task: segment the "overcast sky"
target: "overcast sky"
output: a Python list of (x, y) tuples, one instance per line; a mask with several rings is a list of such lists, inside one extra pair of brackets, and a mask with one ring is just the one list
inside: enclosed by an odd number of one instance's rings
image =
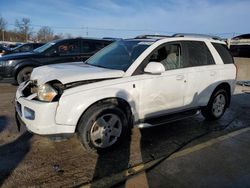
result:
[(8, 28), (12, 29), (16, 19), (26, 17), (31, 19), (34, 31), (38, 29), (42, 25), (47, 26), (51, 26), (55, 33), (69, 33), (75, 36), (104, 37), (132, 37), (139, 34), (169, 34), (181, 32), (224, 35), (224, 36), (241, 33), (250, 33), (250, 26), (249, 22), (250, 16), (250, 0), (201, 0), (199, 1), (189, 0), (100, 0), (24, 0), (0, 0), (0, 15), (4, 17), (9, 23)]

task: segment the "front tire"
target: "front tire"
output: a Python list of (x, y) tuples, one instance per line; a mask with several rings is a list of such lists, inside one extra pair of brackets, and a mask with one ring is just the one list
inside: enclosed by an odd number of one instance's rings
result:
[(202, 115), (208, 120), (216, 120), (222, 117), (225, 112), (226, 108), (228, 107), (229, 101), (229, 97), (227, 91), (223, 89), (220, 89), (213, 93), (208, 103), (208, 105), (201, 110)]
[(30, 79), (30, 76), (33, 69), (33, 67), (26, 67), (22, 69), (18, 72), (16, 79), (18, 85), (22, 84), (21, 83)]
[(89, 151), (96, 151), (105, 150), (114, 146), (118, 144), (126, 134), (128, 129), (128, 120), (125, 114), (118, 106), (111, 104), (104, 104), (100, 105), (95, 105), (91, 107), (84, 114), (81, 118), (78, 125), (77, 130), (80, 140), (85, 149)]

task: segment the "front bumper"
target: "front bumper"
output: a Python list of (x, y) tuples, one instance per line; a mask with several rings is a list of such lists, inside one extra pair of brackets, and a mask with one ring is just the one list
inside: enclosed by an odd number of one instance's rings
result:
[(34, 101), (35, 94), (31, 95), (27, 97), (24, 97), (22, 93), (23, 88), (25, 88), (24, 84), (22, 84), (17, 90), (15, 103), (15, 107), (17, 115), (17, 121), (22, 122), (21, 124), (25, 124), (28, 130), (36, 134), (43, 135), (52, 135), (57, 134), (74, 133), (75, 131), (75, 126), (58, 124), (55, 122), (56, 112), (58, 106), (58, 102), (42, 102), (35, 100)]

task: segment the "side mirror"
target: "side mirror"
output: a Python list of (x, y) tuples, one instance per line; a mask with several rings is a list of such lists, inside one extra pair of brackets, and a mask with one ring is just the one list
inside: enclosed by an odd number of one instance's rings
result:
[(161, 63), (157, 62), (149, 62), (151, 63), (147, 63), (149, 64), (145, 67), (144, 72), (152, 74), (160, 74), (164, 72), (165, 72), (165, 68)]

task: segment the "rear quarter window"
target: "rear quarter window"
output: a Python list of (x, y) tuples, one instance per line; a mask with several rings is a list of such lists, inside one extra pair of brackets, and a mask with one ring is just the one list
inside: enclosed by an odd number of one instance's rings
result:
[(230, 54), (229, 50), (226, 45), (217, 43), (212, 43), (212, 44), (219, 54), (222, 59), (225, 65), (226, 64), (233, 64), (234, 62), (232, 55)]

